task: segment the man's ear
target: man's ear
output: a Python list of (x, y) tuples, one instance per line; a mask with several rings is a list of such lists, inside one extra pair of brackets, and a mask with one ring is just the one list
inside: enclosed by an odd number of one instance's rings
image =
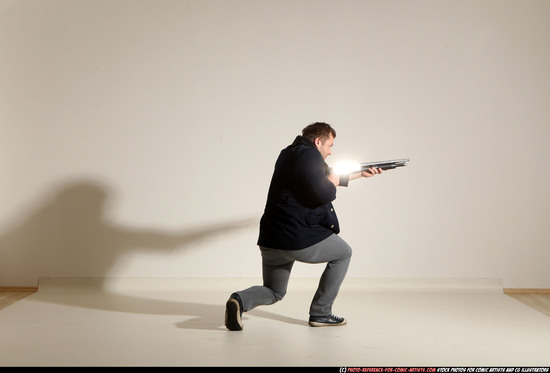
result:
[(322, 145), (323, 142), (322, 141), (320, 137), (317, 137), (314, 142), (314, 143), (317, 147)]

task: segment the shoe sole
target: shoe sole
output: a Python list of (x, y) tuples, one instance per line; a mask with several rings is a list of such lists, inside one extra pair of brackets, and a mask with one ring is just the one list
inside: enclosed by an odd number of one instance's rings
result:
[(347, 324), (347, 321), (345, 320), (340, 323), (325, 323), (321, 322), (309, 321), (308, 324), (313, 327), (318, 327), (337, 326), (342, 326)]
[(239, 302), (235, 299), (229, 299), (226, 304), (225, 321), (225, 325), (227, 329), (234, 331), (239, 331), (243, 329), (243, 325), (242, 323)]

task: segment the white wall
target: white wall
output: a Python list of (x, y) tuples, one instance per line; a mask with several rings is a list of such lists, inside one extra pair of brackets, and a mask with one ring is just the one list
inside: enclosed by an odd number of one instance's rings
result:
[[(255, 238), (277, 152), (292, 141), (305, 125), (317, 120), (332, 123), (338, 132), (331, 163), (348, 158), (360, 161), (410, 157), (410, 166), (372, 179), (356, 181), (347, 189), (340, 189), (335, 205), (341, 219), (342, 235), (355, 249), (349, 277), (396, 278), (502, 278), (506, 287), (550, 287), (550, 176), (546, 169), (550, 154), (550, 1), (333, 0), (7, 0), (0, 1), (0, 286), (34, 285), (41, 276), (200, 277), (260, 277), (260, 261)], [(322, 266), (295, 265), (294, 277), (317, 276)]]

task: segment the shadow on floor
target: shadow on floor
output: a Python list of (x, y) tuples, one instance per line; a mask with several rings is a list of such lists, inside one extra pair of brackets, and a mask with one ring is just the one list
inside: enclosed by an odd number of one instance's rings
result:
[[(185, 299), (177, 301), (140, 297), (114, 293), (104, 290), (100, 287), (79, 291), (69, 286), (68, 288), (51, 289), (40, 291), (27, 298), (30, 300), (68, 306), (134, 314), (157, 315), (180, 315), (192, 318), (174, 324), (178, 328), (186, 329), (217, 330), (226, 331), (224, 324), (226, 298), (220, 296), (220, 303), (215, 305), (196, 302)], [(245, 321), (249, 316), (258, 317), (274, 320), (289, 324), (307, 326), (307, 320), (297, 319), (274, 313), (257, 308), (242, 316)]]

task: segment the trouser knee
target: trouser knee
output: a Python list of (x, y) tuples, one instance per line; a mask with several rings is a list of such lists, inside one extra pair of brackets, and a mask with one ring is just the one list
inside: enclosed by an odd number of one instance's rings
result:
[(274, 297), (274, 303), (278, 302), (282, 300), (286, 294), (286, 290), (285, 292), (277, 292), (272, 290)]
[(351, 247), (349, 246), (348, 245), (347, 256), (349, 258), (351, 258), (353, 253), (353, 251)]
[(347, 244), (343, 254), (342, 255), (338, 260), (340, 261), (344, 261), (352, 259), (351, 258), (353, 253), (352, 248), (348, 245)]

